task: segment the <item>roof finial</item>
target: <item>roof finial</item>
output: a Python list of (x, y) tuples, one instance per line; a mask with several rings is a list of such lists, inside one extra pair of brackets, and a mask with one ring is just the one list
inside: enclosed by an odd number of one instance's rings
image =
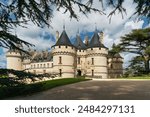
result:
[(79, 35), (79, 29), (78, 27), (77, 35)]
[(65, 30), (65, 20), (63, 20), (63, 30)]
[(97, 23), (95, 21), (95, 31), (97, 31)]

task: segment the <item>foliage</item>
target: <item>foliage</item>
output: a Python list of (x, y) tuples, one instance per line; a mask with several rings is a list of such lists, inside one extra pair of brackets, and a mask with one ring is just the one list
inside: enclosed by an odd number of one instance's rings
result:
[[(145, 28), (147, 29), (143, 29), (133, 30), (131, 33), (127, 34), (126, 35), (121, 37), (121, 43), (119, 44), (120, 48), (120, 51), (125, 52), (133, 53), (138, 55), (141, 57), (138, 57), (138, 60), (139, 59), (144, 62), (145, 71), (148, 73), (150, 72), (149, 64), (150, 58), (150, 28)], [(134, 60), (135, 61), (137, 61), (137, 58)]]
[(83, 81), (87, 81), (89, 79), (77, 78), (65, 78), (67, 79), (63, 79), (51, 80), (37, 83), (25, 85), (16, 86), (6, 87), (1, 87), (0, 90), (0, 99), (6, 98), (14, 96), (22, 95), (26, 95), (37, 92), (49, 89), (60, 86), (74, 83)]
[[(0, 69), (0, 84), (1, 88), (3, 85), (3, 87), (14, 86), (25, 84), (24, 80), (28, 79), (32, 80), (33, 83), (34, 81), (38, 80), (36, 79), (41, 80), (45, 77), (51, 79), (49, 78), (54, 78), (59, 74), (49, 74), (51, 73), (47, 74), (49, 73), (43, 74), (35, 74), (28, 72), (20, 71), (9, 69)], [(5, 76), (5, 78), (1, 77), (4, 76)]]
[[(126, 10), (123, 6), (123, 4), (124, 0), (104, 0), (98, 0), (101, 4), (100, 9), (93, 8), (93, 4), (94, 0), (87, 0), (87, 2), (83, 2), (82, 0), (9, 0), (5, 1), (1, 1), (0, 4), (0, 47), (16, 49), (23, 50), (16, 45), (21, 44), (28, 46), (33, 46), (33, 45), (18, 38), (12, 31), (15, 27), (20, 26), (25, 27), (26, 24), (30, 21), (37, 25), (41, 27), (46, 26), (50, 26), (52, 17), (53, 17), (53, 13), (54, 9), (60, 10), (60, 8), (62, 8), (66, 11), (63, 13), (69, 12), (70, 14), (70, 18), (74, 18), (78, 20), (79, 19), (77, 13), (74, 8), (74, 4), (78, 6), (79, 13), (80, 12), (86, 15), (86, 14), (91, 12), (92, 11), (98, 12), (101, 14), (105, 14), (103, 8), (104, 10), (104, 3), (105, 3), (113, 8), (109, 15), (108, 16), (111, 20), (111, 16), (117, 11), (119, 11), (122, 15), (123, 18), (125, 12), (126, 14)], [(149, 20), (150, 16), (150, 4), (149, 0), (133, 0), (133, 2), (137, 4), (136, 11), (134, 14), (138, 14), (140, 17), (143, 16), (148, 18)]]

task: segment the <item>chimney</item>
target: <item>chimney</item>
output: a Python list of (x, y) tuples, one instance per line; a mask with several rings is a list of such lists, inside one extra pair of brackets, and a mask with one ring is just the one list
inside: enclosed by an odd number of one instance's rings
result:
[(86, 42), (84, 42), (87, 47), (89, 43), (88, 35), (87, 37), (86, 35), (84, 41)]
[(58, 41), (59, 37), (59, 33), (60, 32), (56, 31), (56, 43)]

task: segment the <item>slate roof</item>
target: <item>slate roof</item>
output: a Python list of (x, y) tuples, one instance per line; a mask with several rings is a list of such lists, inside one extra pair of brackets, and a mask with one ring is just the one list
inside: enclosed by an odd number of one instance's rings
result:
[(52, 57), (53, 59), (51, 52), (43, 51), (41, 52), (37, 52), (32, 59), (31, 62), (43, 62), (52, 61)]
[(98, 47), (103, 48), (107, 48), (100, 42), (100, 38), (97, 31), (95, 31), (93, 36), (90, 42), (89, 43), (88, 48)]
[(83, 49), (83, 50), (87, 49), (87, 48), (81, 39), (79, 35), (77, 35), (75, 40), (74, 45), (77, 49)]
[(60, 37), (54, 46), (65, 45), (69, 46), (73, 46), (68, 37), (68, 35), (67, 35), (65, 30), (64, 29)]

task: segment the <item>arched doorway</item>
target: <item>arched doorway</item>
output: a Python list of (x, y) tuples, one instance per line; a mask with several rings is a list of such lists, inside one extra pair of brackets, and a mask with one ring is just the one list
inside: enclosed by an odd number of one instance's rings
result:
[(81, 70), (77, 70), (77, 76), (81, 76), (82, 74)]

